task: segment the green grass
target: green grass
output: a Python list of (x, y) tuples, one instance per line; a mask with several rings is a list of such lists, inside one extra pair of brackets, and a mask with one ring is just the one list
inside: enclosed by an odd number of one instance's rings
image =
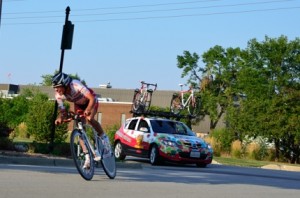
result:
[(13, 139), (13, 142), (16, 143), (32, 143), (33, 141), (34, 140), (27, 138), (23, 138), (17, 137)]

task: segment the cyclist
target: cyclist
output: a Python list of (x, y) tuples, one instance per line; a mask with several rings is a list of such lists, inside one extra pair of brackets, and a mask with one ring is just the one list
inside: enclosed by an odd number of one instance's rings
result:
[[(93, 90), (82, 84), (79, 80), (73, 79), (68, 75), (64, 73), (60, 72), (53, 76), (52, 81), (52, 85), (55, 90), (55, 97), (58, 104), (59, 111), (59, 115), (55, 121), (56, 126), (57, 125), (62, 123), (62, 121), (66, 115), (66, 111), (63, 102), (66, 100), (74, 103), (74, 108), (75, 112), (78, 110), (83, 110), (87, 122), (92, 125), (97, 132), (99, 136), (103, 141), (104, 144), (109, 141), (102, 128), (99, 122), (97, 122), (94, 118), (98, 108), (98, 102), (95, 94)], [(82, 140), (80, 143), (86, 158), (83, 168), (89, 168), (90, 161), (87, 149)], [(95, 156), (95, 160), (99, 161), (101, 156)]]

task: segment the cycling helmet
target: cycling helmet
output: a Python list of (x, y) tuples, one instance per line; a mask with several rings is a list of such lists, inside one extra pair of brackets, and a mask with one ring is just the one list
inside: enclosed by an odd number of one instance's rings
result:
[(60, 72), (56, 74), (55, 74), (52, 79), (52, 84), (53, 88), (60, 86), (68, 86), (72, 80), (72, 78), (68, 75), (64, 73)]

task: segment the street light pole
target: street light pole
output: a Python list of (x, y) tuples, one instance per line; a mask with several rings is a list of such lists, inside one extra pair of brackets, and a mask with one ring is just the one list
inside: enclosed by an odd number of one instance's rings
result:
[[(69, 5), (66, 9), (66, 13), (65, 24), (63, 28), (62, 40), (61, 45), (61, 54), (60, 63), (59, 72), (62, 72), (63, 68), (64, 55), (64, 51), (67, 49), (71, 49), (72, 47), (72, 42), (74, 29), (74, 25), (68, 20), (69, 18), (70, 8)], [(55, 103), (54, 111), (53, 115), (52, 120), (50, 140), (49, 151), (52, 152), (53, 152), (54, 147), (55, 129), (55, 120), (57, 116), (57, 112), (58, 104), (56, 100)]]

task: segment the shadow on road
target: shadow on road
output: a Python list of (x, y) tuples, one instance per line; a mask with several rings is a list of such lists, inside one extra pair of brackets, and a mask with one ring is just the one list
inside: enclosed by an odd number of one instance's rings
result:
[(285, 189), (300, 189), (300, 172), (295, 172), (254, 168), (231, 166), (212, 164), (209, 165), (205, 168), (200, 168), (192, 164), (183, 164), (165, 163), (159, 166), (152, 166), (147, 159), (131, 158), (125, 161), (128, 162), (132, 162), (141, 163), (143, 167), (141, 171), (136, 170), (122, 171), (121, 175), (121, 179), (145, 182), (169, 182), (191, 184), (201, 184), (224, 185), (241, 184), (246, 185), (267, 186)]

